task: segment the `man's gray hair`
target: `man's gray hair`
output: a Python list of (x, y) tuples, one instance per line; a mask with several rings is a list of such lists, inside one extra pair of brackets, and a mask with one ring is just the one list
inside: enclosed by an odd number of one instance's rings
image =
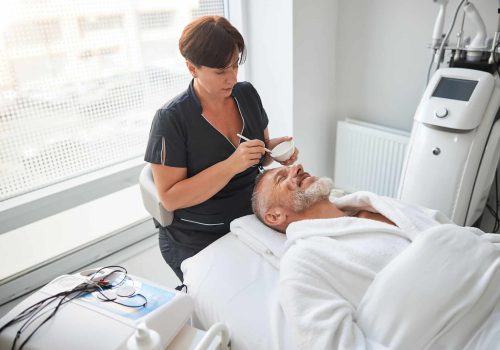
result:
[[(310, 186), (305, 190), (298, 190), (292, 194), (291, 201), (289, 204), (289, 209), (298, 212), (302, 211), (308, 208), (313, 204), (320, 200), (328, 199), (330, 195), (333, 185), (333, 181), (327, 177), (320, 177)], [(271, 198), (265, 194), (259, 186), (265, 173), (256, 176), (254, 190), (252, 196), (252, 210), (259, 220), (266, 224), (264, 217), (265, 213), (273, 203)]]
[(268, 207), (268, 201), (266, 200), (266, 196), (264, 196), (259, 188), (259, 185), (267, 171), (266, 169), (265, 171), (257, 176), (255, 180), (254, 190), (253, 191), (251, 200), (252, 202), (252, 209), (254, 213), (260, 221), (265, 222), (263, 218), (266, 211)]

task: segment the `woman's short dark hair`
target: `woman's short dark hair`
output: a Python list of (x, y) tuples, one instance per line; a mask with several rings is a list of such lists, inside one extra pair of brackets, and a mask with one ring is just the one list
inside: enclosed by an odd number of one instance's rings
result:
[(185, 27), (179, 41), (179, 49), (183, 57), (198, 66), (204, 66), (212, 68), (225, 68), (233, 64), (232, 60), (236, 50), (240, 55), (238, 64), (244, 63), (246, 56), (245, 44), (242, 36), (235, 27), (234, 28), (226, 18), (219, 16), (202, 16), (193, 21)]

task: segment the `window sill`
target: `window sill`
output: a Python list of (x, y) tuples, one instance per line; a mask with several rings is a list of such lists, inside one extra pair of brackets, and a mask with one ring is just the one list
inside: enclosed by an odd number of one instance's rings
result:
[[(139, 186), (134, 185), (121, 190), (18, 228), (0, 235), (0, 255), (6, 263), (0, 266), (0, 284), (6, 293), (11, 295), (3, 295), (1, 303), (23, 293), (15, 289), (22, 288), (24, 294), (37, 284), (44, 283), (53, 275), (86, 265), (121, 248), (125, 245), (129, 245), (155, 232), (150, 216), (143, 207)], [(29, 277), (30, 273), (38, 275), (38, 282)], [(24, 278), (29, 287), (15, 281)], [(127, 236), (117, 235), (130, 230)], [(10, 292), (4, 289), (7, 284), (11, 284), (6, 289), (11, 288)], [(41, 272), (48, 269), (51, 273)]]

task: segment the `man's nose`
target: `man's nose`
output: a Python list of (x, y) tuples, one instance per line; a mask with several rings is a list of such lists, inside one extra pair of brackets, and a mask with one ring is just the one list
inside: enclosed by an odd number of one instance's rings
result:
[(290, 166), (290, 170), (288, 174), (290, 178), (296, 177), (297, 174), (302, 170), (303, 170), (303, 166), (300, 164), (295, 164)]

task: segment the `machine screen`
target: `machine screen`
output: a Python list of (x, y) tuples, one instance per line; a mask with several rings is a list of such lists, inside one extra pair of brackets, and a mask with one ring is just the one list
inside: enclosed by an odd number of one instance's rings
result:
[(432, 95), (434, 97), (438, 97), (457, 100), (465, 101), (469, 101), (471, 95), (477, 85), (478, 81), (472, 80), (458, 79), (452, 78), (448, 78), (442, 77)]

